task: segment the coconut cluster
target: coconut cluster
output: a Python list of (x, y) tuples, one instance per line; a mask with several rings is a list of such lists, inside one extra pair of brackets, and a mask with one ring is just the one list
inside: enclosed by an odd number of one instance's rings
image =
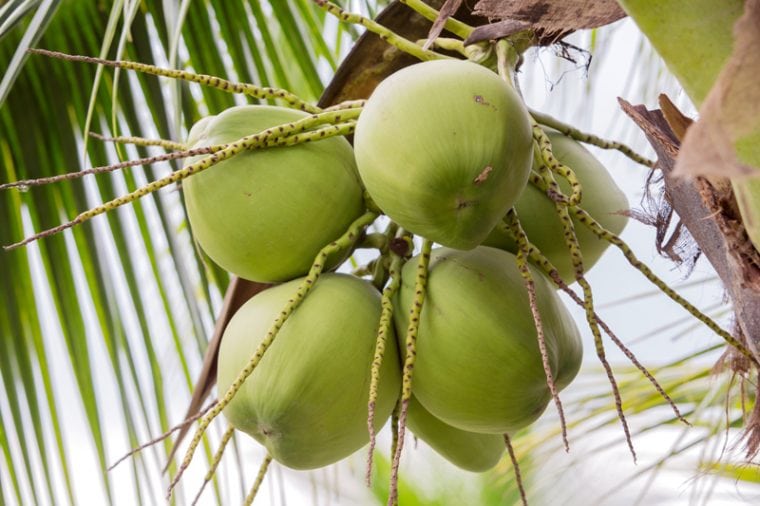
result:
[[(364, 190), (383, 213), (405, 230), (439, 244), (430, 257), (426, 295), (419, 320), (412, 398), (409, 403), (407, 423), (412, 432), (455, 465), (475, 472), (495, 466), (505, 450), (502, 435), (524, 428), (541, 416), (551, 398), (544, 366), (547, 361), (558, 390), (571, 383), (580, 368), (582, 349), (578, 330), (547, 276), (531, 267), (547, 352), (542, 358), (528, 294), (515, 262), (516, 244), (496, 227), (512, 207), (516, 208), (528, 236), (570, 283), (574, 275), (551, 200), (527, 183), (535, 159), (530, 117), (519, 95), (493, 72), (471, 62), (443, 60), (418, 64), (395, 73), (378, 86), (359, 116), (353, 149), (343, 136), (292, 146), (245, 152), (189, 179), (183, 189), (193, 236), (209, 258), (235, 275), (254, 281), (281, 283), (251, 298), (232, 318), (222, 339), (218, 368), (218, 387), (224, 393), (270, 334), (274, 322), (292, 298), (321, 248), (342, 235), (350, 224), (365, 212)], [(319, 277), (302, 303), (286, 320), (262, 360), (223, 412), (231, 424), (263, 444), (275, 460), (294, 469), (310, 469), (334, 463), (368, 443), (367, 410), (373, 361), (382, 306), (378, 287), (354, 275), (327, 273)], [(583, 205), (600, 224), (618, 234), (625, 225), (626, 199), (598, 161), (576, 142), (556, 132), (548, 132), (556, 157), (575, 171), (588, 196)], [(402, 268), (400, 287), (393, 299), (393, 323), (387, 340), (374, 409), (374, 430), (385, 425), (400, 398), (404, 344), (410, 309), (415, 302), (415, 258)], [(229, 143), (250, 134), (304, 118), (305, 113), (277, 107), (244, 105), (200, 121), (190, 132), (190, 145), (201, 147)], [(587, 270), (601, 256), (606, 244), (576, 227)], [(337, 267), (345, 258), (329, 258), (327, 267)]]

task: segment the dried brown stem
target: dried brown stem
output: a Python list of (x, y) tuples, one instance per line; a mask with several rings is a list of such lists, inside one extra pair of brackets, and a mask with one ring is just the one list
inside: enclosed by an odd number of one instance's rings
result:
[[(599, 326), (625, 355), (638, 370), (647, 378), (657, 391), (671, 407), (678, 419), (688, 426), (692, 426), (684, 417), (675, 403), (647, 368), (642, 364), (628, 347), (623, 343), (601, 317), (595, 312), (594, 317)], [(578, 295), (563, 282), (558, 272), (554, 271), (550, 276), (557, 286), (570, 296), (572, 300), (582, 307), (584, 302)]]
[(542, 321), (536, 298), (535, 285), (528, 264), (528, 257), (530, 253), (530, 244), (514, 208), (508, 212), (506, 219), (509, 223), (510, 229), (518, 244), (517, 265), (523, 279), (528, 294), (530, 307), (537, 333), (537, 338), (543, 366), (548, 386), (558, 412), (560, 420), (562, 438), (565, 450), (569, 452), (569, 444), (567, 434), (567, 426), (564, 411), (550, 365)]
[(406, 421), (408, 413), (409, 399), (401, 400), (400, 410), (397, 423), (398, 429), (396, 442), (392, 461), (390, 491), (387, 506), (395, 506), (398, 502), (398, 472), (400, 464), (400, 460), (404, 445), (406, 426)]
[(74, 172), (69, 172), (49, 177), (23, 180), (0, 184), (0, 190), (15, 188), (22, 188), (45, 185), (67, 180), (78, 179), (88, 175), (107, 173), (122, 169), (136, 166), (147, 165), (155, 163), (213, 153), (219, 151), (225, 147), (224, 145), (219, 145), (180, 151), (144, 158), (134, 160), (130, 160), (110, 165), (96, 167)]
[[(568, 205), (555, 201), (555, 210), (562, 225), (564, 242), (570, 255), (575, 274), (576, 282), (581, 286), (583, 293), (583, 306), (589, 328), (594, 338), (595, 351), (606, 372), (613, 393), (617, 413), (623, 428), (629, 448), (633, 457), (634, 462), (636, 462), (636, 455), (630, 434), (630, 430), (622, 406), (622, 401), (618, 385), (611, 367), (607, 359), (604, 344), (599, 326), (596, 320), (592, 289), (585, 277), (585, 271), (583, 263), (583, 254), (579, 244), (572, 219), (568, 209)], [(546, 191), (556, 184), (552, 172), (543, 166), (543, 159), (538, 161), (538, 173), (539, 179), (538, 184)], [(539, 139), (541, 130), (534, 124), (534, 136)]]
[(635, 464), (637, 457), (633, 444), (628, 424), (622, 406), (622, 400), (618, 385), (611, 367), (606, 357), (601, 335), (596, 319), (596, 315), (591, 304), (592, 297), (591, 288), (586, 279), (582, 275), (577, 275), (576, 280), (583, 289), (584, 297), (584, 307), (588, 323), (594, 337), (596, 352), (598, 357), (604, 368), (609, 381), (614, 396), (617, 413), (623, 428), (627, 443)]
[[(401, 409), (401, 404), (399, 400), (395, 407), (391, 417), (391, 429), (392, 433), (391, 450), (391, 455), (396, 455), (399, 442), (399, 413)], [(398, 475), (394, 476), (391, 476), (391, 484), (390, 482), (391, 491), (397, 489), (398, 485)], [(392, 494), (389, 494), (389, 503), (393, 506), (397, 506), (398, 500), (397, 495), (392, 497)]]
[(215, 400), (206, 407), (193, 416), (187, 418), (179, 424), (173, 427), (161, 435), (133, 449), (125, 455), (120, 458), (107, 469), (107, 471), (111, 471), (122, 462), (139, 452), (164, 440), (170, 436), (175, 432), (182, 429), (201, 417), (212, 408), (216, 405), (217, 401)]
[(513, 448), (509, 435), (506, 433), (503, 435), (504, 441), (512, 463), (516, 481), (523, 506), (528, 506), (527, 496), (524, 487), (518, 461)]

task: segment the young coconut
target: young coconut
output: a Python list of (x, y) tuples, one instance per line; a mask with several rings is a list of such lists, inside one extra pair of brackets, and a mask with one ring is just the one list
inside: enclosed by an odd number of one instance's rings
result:
[[(351, 146), (344, 137), (333, 137), (317, 142), (245, 152), (188, 178), (182, 186), (193, 236), (213, 261), (242, 278), (260, 282), (275, 282), (289, 280), (307, 273), (315, 256), (323, 246), (341, 235), (350, 224), (364, 209), (362, 193)], [(195, 148), (231, 142), (274, 126), (296, 121), (308, 116), (305, 112), (278, 107), (256, 105), (233, 107), (214, 117), (201, 119), (188, 135)], [(188, 164), (199, 158), (191, 158)]]
[(460, 430), (447, 424), (434, 416), (428, 411), (412, 396), (409, 404), (407, 425), (416, 436), (424, 441), (438, 453), (453, 464), (467, 471), (483, 472), (495, 466), (499, 461), (504, 452), (505, 447), (503, 437), (497, 434), (482, 434)]
[(526, 184), (532, 161), (532, 135), (527, 110), (517, 93), (493, 72), (472, 62), (453, 60), (437, 60), (416, 64), (401, 70), (384, 80), (371, 95), (358, 120), (354, 144), (359, 174), (373, 200), (394, 221), (414, 233), (446, 246), (461, 249), (471, 249), (481, 243), (516, 200)]
[[(378, 321), (381, 313), (380, 295), (370, 283), (352, 276), (340, 274), (323, 274), (298, 308), (286, 321), (260, 363), (223, 412), (234, 427), (250, 435), (265, 446), (275, 460), (293, 469), (312, 469), (331, 464), (353, 453), (368, 442), (367, 421), (367, 402)], [(223, 336), (219, 353), (217, 378), (219, 391), (225, 392), (251, 357), (282, 309), (302, 281), (298, 279), (263, 291), (244, 304), (232, 318)], [(375, 415), (375, 429), (380, 430), (389, 417), (399, 396), (401, 375), (395, 338), (390, 338), (382, 366)]]
[[(549, 130), (547, 134), (551, 142), (554, 155), (562, 163), (574, 171), (582, 186), (584, 196), (581, 205), (596, 221), (615, 235), (620, 235), (629, 219), (620, 212), (628, 210), (628, 203), (625, 195), (602, 164), (578, 142), (558, 132)], [(528, 185), (516, 203), (515, 208), (528, 238), (557, 269), (565, 282), (569, 284), (574, 281), (575, 276), (571, 258), (563, 240), (563, 228), (553, 203), (547, 195), (533, 185)], [(589, 271), (610, 245), (574, 219), (573, 221), (576, 235), (582, 251), (584, 268)], [(495, 228), (482, 244), (515, 253), (519, 250), (516, 243), (505, 231)], [(560, 186), (566, 194), (570, 193), (570, 186), (563, 178), (557, 178)]]
[[(466, 431), (497, 434), (512, 433), (530, 424), (540, 416), (551, 397), (542, 363), (536, 331), (524, 283), (512, 254), (498, 249), (482, 246), (469, 251), (460, 251), (444, 248), (434, 250), (431, 256), (426, 296), (421, 314), (416, 344), (416, 358), (413, 386), (414, 395), (429, 412), (446, 423)], [(547, 278), (536, 269), (531, 268), (550, 366), (558, 390), (568, 385), (579, 371), (582, 355), (582, 345), (577, 327)], [(407, 310), (414, 297), (415, 260), (410, 260), (402, 271), (402, 285), (394, 301), (396, 330), (406, 329), (408, 322)]]

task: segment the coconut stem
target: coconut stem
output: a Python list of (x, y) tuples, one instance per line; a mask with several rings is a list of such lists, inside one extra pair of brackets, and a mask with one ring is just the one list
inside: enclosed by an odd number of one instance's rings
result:
[(366, 99), (357, 99), (355, 100), (348, 100), (334, 105), (326, 108), (323, 110), (326, 112), (342, 110), (351, 109), (362, 109), (366, 103)]
[(432, 51), (426, 50), (406, 38), (402, 37), (380, 24), (359, 14), (347, 12), (335, 4), (326, 0), (313, 0), (315, 4), (341, 21), (363, 26), (369, 31), (376, 34), (383, 40), (400, 50), (417, 58), (422, 61), (426, 61), (438, 59), (445, 59), (450, 57)]
[(558, 184), (551, 175), (551, 172), (545, 163), (540, 148), (534, 146), (533, 154), (534, 158), (533, 171), (531, 175), (535, 174), (537, 179), (541, 181), (546, 189), (542, 191), (547, 194), (553, 202), (560, 203), (563, 205), (567, 205), (569, 201)]
[(530, 110), (531, 116), (540, 124), (554, 129), (580, 142), (593, 145), (602, 149), (613, 150), (617, 150), (634, 161), (640, 164), (651, 168), (655, 168), (656, 162), (645, 157), (626, 145), (619, 142), (606, 140), (592, 134), (585, 133), (579, 130), (574, 127), (546, 114), (534, 110)]
[[(191, 149), (186, 149), (185, 145), (175, 144), (184, 150), (157, 156), (121, 162), (113, 165), (103, 166), (41, 178), (16, 181), (0, 185), (0, 190), (45, 185), (67, 180), (77, 179), (87, 175), (106, 173), (135, 166), (150, 164), (177, 159), (215, 153), (227, 148), (230, 144), (221, 144)], [(267, 139), (260, 145), (253, 146), (247, 149), (260, 149), (279, 146), (287, 146), (309, 141), (300, 136), (292, 135), (323, 124), (331, 124), (335, 126), (346, 125), (358, 117), (361, 111), (354, 108), (348, 108), (352, 110), (341, 110), (327, 111), (313, 115), (298, 122), (281, 125), (267, 130), (270, 131), (277, 130), (277, 135)], [(134, 139), (142, 139), (133, 137), (119, 137), (111, 139), (100, 136), (105, 140)], [(145, 139), (148, 143), (157, 142), (171, 142), (162, 140), (158, 141)]]
[(218, 448), (214, 455), (209, 469), (200, 488), (191, 504), (193, 506), (197, 504), (206, 486), (214, 476), (222, 457), (228, 443), (233, 436), (235, 430), (233, 426), (229, 425), (223, 435)]
[[(607, 375), (615, 401), (618, 417), (622, 425), (628, 446), (635, 462), (636, 456), (631, 437), (629, 427), (622, 406), (622, 401), (616, 379), (607, 358), (599, 326), (596, 320), (594, 306), (592, 289), (584, 276), (583, 255), (575, 233), (573, 222), (569, 212), (567, 203), (558, 201), (553, 198), (556, 213), (562, 225), (564, 241), (569, 253), (575, 273), (576, 280), (582, 288), (583, 294), (583, 305), (588, 325), (594, 338), (595, 350), (600, 362), (603, 366)], [(550, 183), (554, 180), (553, 174), (545, 166), (542, 170), (539, 163), (542, 181), (551, 189)], [(534, 123), (533, 127), (535, 136), (541, 128)]]
[(380, 255), (377, 259), (377, 263), (372, 274), (372, 284), (381, 292), (390, 278), (390, 270), (392, 258), (391, 244), (395, 244), (398, 240), (402, 240), (407, 235), (402, 228), (401, 230), (396, 222), (390, 221), (383, 234), (385, 239), (380, 250)]
[(512, 232), (518, 245), (517, 264), (528, 294), (530, 307), (537, 333), (537, 338), (543, 366), (548, 386), (558, 412), (560, 420), (562, 438), (565, 450), (569, 452), (569, 444), (567, 434), (567, 426), (563, 407), (559, 395), (551, 368), (547, 349), (542, 321), (536, 298), (535, 285), (528, 264), (528, 258), (530, 251), (528, 240), (519, 220), (516, 210), (512, 208), (507, 214), (505, 220)]
[[(432, 22), (436, 22), (440, 15), (439, 11), (419, 0), (399, 0), (401, 3), (406, 5), (427, 19)], [(467, 39), (475, 29), (473, 27), (452, 17), (447, 17), (444, 28), (448, 31), (456, 35), (462, 39)]]
[[(627, 244), (620, 237), (605, 229), (584, 210), (578, 206), (570, 206), (569, 211), (579, 222), (585, 226), (598, 237), (617, 247), (623, 254), (630, 264), (640, 272), (653, 284), (672, 300), (681, 306), (689, 313), (703, 323), (710, 329), (754, 363), (758, 363), (746, 347), (710, 317), (702, 312), (681, 296), (664, 281), (651, 271), (645, 263), (639, 260)], [(534, 172), (529, 178), (530, 182), (543, 192), (549, 193), (547, 182)], [(536, 261), (533, 255), (531, 258)]]
[(65, 173), (47, 177), (15, 181), (7, 183), (0, 184), (0, 190), (15, 188), (26, 188), (51, 184), (63, 181), (78, 179), (88, 175), (102, 174), (136, 166), (148, 165), (161, 162), (214, 153), (223, 149), (228, 145), (220, 145), (173, 152), (146, 158), (125, 161), (110, 165), (91, 168), (79, 171)]
[(401, 407), (399, 417), (398, 444), (392, 460), (391, 475), (391, 488), (388, 503), (391, 506), (397, 501), (398, 493), (398, 470), (403, 449), (408, 407), (412, 394), (412, 385), (414, 368), (416, 360), (416, 340), (419, 327), (420, 317), (425, 300), (430, 256), (433, 242), (425, 238), (418, 260), (415, 281), (415, 291), (410, 312), (408, 325), (405, 340), (406, 349), (403, 370), (401, 402)]
[(583, 291), (583, 306), (585, 310), (586, 318), (593, 335), (597, 355), (604, 368), (614, 396), (617, 413), (621, 423), (629, 449), (633, 458), (635, 464), (637, 460), (637, 456), (633, 445), (629, 427), (622, 406), (622, 400), (618, 385), (611, 367), (607, 360), (600, 329), (595, 318), (595, 313), (593, 305), (593, 297), (591, 287), (587, 281), (582, 275), (576, 278)]
[[(677, 418), (687, 425), (691, 425), (684, 417), (675, 403), (649, 370), (641, 364), (637, 358), (602, 319), (595, 311), (593, 316), (601, 328), (639, 371), (647, 378), (657, 391), (670, 406)], [(579, 307), (584, 307), (584, 302), (562, 279), (558, 271), (533, 243), (527, 242), (527, 246), (530, 260), (547, 274), (557, 287), (563, 290)], [(503, 233), (512, 235), (513, 240), (518, 241), (515, 231), (505, 217), (505, 221), (499, 224), (499, 228)]]
[[(430, 47), (437, 49), (441, 49), (456, 52), (467, 58), (468, 54), (462, 40), (450, 38), (438, 37), (432, 41)], [(427, 42), (428, 39), (418, 39), (416, 44), (422, 45)]]
[(244, 501), (244, 506), (249, 506), (253, 503), (266, 475), (270, 465), (272, 461), (272, 456), (268, 454), (267, 455), (261, 465), (254, 483)]
[(507, 39), (499, 39), (496, 44), (495, 48), (497, 59), (497, 72), (501, 78), (521, 95), (519, 89), (518, 84), (514, 77), (514, 72), (520, 60), (521, 56), (512, 44)]
[(386, 234), (379, 232), (367, 234), (361, 241), (357, 246), (357, 248), (366, 249), (374, 249), (381, 250), (387, 249), (388, 238)]
[(509, 436), (506, 432), (503, 436), (506, 447), (510, 457), (515, 475), (516, 484), (517, 484), (521, 500), (523, 506), (528, 506), (527, 497), (524, 487), (519, 465), (515, 452)]
[[(391, 430), (392, 436), (390, 453), (392, 457), (396, 454), (399, 442), (399, 415), (401, 407), (400, 399), (397, 403), (391, 416)], [(393, 476), (391, 479), (391, 491), (397, 487), (397, 475), (396, 477), (396, 483), (393, 482)], [(397, 506), (398, 502), (398, 496), (396, 493), (391, 506)], [(390, 493), (389, 495), (389, 501), (391, 500)]]
[(543, 129), (536, 124), (533, 125), (533, 135), (538, 147), (540, 155), (546, 167), (552, 172), (565, 179), (571, 187), (571, 194), (567, 204), (571, 205), (577, 205), (581, 203), (582, 199), (582, 186), (573, 170), (563, 164), (554, 156), (550, 139), (543, 130)]
[(154, 146), (161, 147), (169, 151), (178, 151), (185, 150), (189, 147), (184, 144), (164, 139), (150, 139), (141, 137), (127, 136), (108, 137), (94, 132), (89, 132), (89, 135), (94, 138), (103, 142), (106, 142), (122, 144), (130, 144), (138, 146), (147, 147)]
[(319, 278), (329, 255), (343, 251), (350, 247), (362, 230), (376, 219), (377, 214), (373, 212), (366, 212), (352, 223), (341, 237), (325, 246), (317, 255), (307, 275), (303, 280), (294, 294), (288, 301), (247, 363), (215, 406), (201, 419), (178, 471), (171, 483), (166, 498), (171, 498), (172, 491), (189, 465), (207, 427), (222, 411), (232, 400), (245, 381), (253, 372), (275, 339), (279, 331), (289, 317), (303, 301)]
[(371, 282), (373, 286), (379, 290), (382, 290), (386, 283), (388, 279), (388, 274), (389, 262), (386, 257), (385, 257), (381, 256), (377, 258), (374, 268), (371, 274), (372, 278)]
[[(326, 126), (310, 131), (303, 131), (323, 122), (322, 115), (318, 114), (292, 123), (271, 128), (253, 135), (247, 136), (228, 144), (220, 150), (169, 175), (145, 185), (126, 195), (119, 197), (81, 213), (69, 222), (33, 235), (19, 242), (4, 247), (5, 250), (11, 250), (62, 231), (119, 207), (185, 178), (205, 170), (220, 162), (232, 157), (244, 151), (279, 146), (287, 146), (324, 139), (334, 136), (352, 134), (355, 128), (355, 121), (351, 120), (335, 125)], [(330, 116), (336, 115), (349, 114), (347, 111), (324, 113)], [(162, 156), (174, 155), (173, 153)]]
[(391, 252), (390, 275), (390, 282), (382, 292), (381, 303), (382, 310), (379, 322), (374, 355), (371, 367), (371, 374), (369, 392), (367, 425), (370, 439), (366, 473), (367, 486), (371, 485), (371, 479), (373, 455), (376, 444), (376, 435), (374, 426), (375, 412), (380, 376), (380, 370), (383, 362), (388, 335), (392, 332), (393, 316), (393, 305), (392, 300), (400, 285), (400, 272), (402, 261), (401, 257)]
[(214, 76), (194, 73), (176, 69), (169, 69), (127, 60), (117, 61), (78, 55), (71, 55), (60, 52), (32, 48), (27, 50), (29, 53), (36, 54), (69, 61), (82, 62), (135, 71), (147, 74), (192, 82), (230, 93), (241, 94), (262, 100), (282, 100), (293, 108), (313, 113), (321, 112), (321, 109), (308, 103), (289, 91), (283, 89), (268, 87), (262, 87), (247, 83), (239, 83), (230, 81)]
[(139, 452), (164, 440), (173, 434), (173, 433), (182, 429), (205, 414), (218, 402), (215, 399), (214, 401), (194, 415), (184, 420), (159, 436), (133, 449), (124, 455), (107, 468), (107, 471), (111, 471), (123, 461)]
[(605, 229), (585, 211), (578, 207), (571, 207), (570, 211), (577, 220), (600, 238), (615, 246), (620, 250), (631, 265), (638, 270), (652, 283), (670, 298), (713, 331), (754, 363), (758, 363), (749, 350), (727, 331), (723, 329), (713, 320), (691, 304), (652, 272), (647, 265), (640, 261), (626, 243), (618, 236)]

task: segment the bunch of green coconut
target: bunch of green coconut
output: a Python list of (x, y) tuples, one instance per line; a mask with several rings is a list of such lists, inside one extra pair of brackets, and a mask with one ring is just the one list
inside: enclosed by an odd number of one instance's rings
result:
[[(424, 300), (418, 322), (412, 390), (406, 426), (419, 438), (457, 466), (476, 472), (494, 467), (504, 452), (504, 436), (526, 427), (540, 416), (551, 399), (526, 285), (514, 259), (518, 244), (498, 225), (513, 207), (530, 241), (555, 265), (564, 281), (572, 282), (575, 276), (552, 199), (527, 181), (536, 162), (531, 122), (526, 107), (513, 87), (487, 68), (466, 61), (440, 60), (413, 65), (389, 77), (376, 89), (358, 117), (353, 146), (342, 136), (298, 145), (244, 152), (186, 180), (184, 192), (192, 233), (206, 254), (223, 268), (247, 280), (277, 284), (250, 299), (232, 318), (223, 336), (217, 368), (220, 396), (235, 382), (263, 341), (272, 338), (272, 326), (302, 285), (320, 250), (340, 237), (369, 209), (378, 210), (398, 226), (396, 238), (409, 233), (437, 244), (430, 255)], [(232, 425), (262, 443), (277, 462), (294, 469), (314, 469), (343, 459), (367, 444), (371, 373), (382, 312), (381, 286), (357, 275), (333, 273), (362, 241), (359, 233), (349, 248), (326, 257), (323, 273), (278, 330), (274, 341), (223, 412)], [(379, 431), (389, 419), (400, 398), (410, 312), (419, 298), (414, 288), (418, 262), (409, 249), (400, 273), (400, 286), (392, 299), (393, 311), (373, 403), (373, 431)], [(558, 390), (568, 385), (579, 371), (582, 352), (578, 330), (546, 274), (530, 266), (549, 365)], [(599, 162), (577, 142), (556, 132), (547, 131), (555, 156), (576, 173), (585, 191), (584, 208), (608, 230), (619, 234), (627, 220), (617, 212), (628, 207), (624, 196)], [(232, 142), (247, 135), (301, 119), (308, 113), (285, 108), (255, 105), (235, 107), (195, 124), (188, 143), (200, 147)], [(605, 243), (576, 226), (586, 270), (602, 255)]]

